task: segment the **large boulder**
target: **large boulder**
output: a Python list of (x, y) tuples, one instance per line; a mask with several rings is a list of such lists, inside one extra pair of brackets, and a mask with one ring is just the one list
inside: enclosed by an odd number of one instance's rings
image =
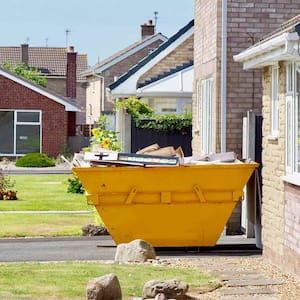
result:
[(145, 283), (144, 287), (143, 288), (143, 294), (144, 298), (155, 298), (158, 294), (162, 294), (169, 299), (182, 299), (185, 294), (187, 293), (189, 287), (187, 283), (185, 282), (179, 281), (175, 279), (171, 279), (173, 280), (162, 281), (156, 280), (151, 280)]
[(88, 281), (87, 287), (86, 290), (86, 299), (89, 300), (121, 300), (122, 298), (122, 294), (121, 289), (118, 278), (113, 274), (108, 274), (101, 277), (92, 279)]
[(129, 243), (127, 243), (119, 244), (117, 247), (115, 257), (115, 261), (118, 262), (122, 263), (135, 262), (144, 262), (148, 260), (149, 259), (155, 259), (156, 255), (155, 250), (152, 245), (145, 241), (140, 239), (137, 239)]

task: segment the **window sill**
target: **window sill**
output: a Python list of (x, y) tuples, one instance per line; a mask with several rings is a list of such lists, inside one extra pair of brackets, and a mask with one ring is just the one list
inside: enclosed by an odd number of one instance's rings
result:
[(278, 141), (279, 136), (277, 135), (269, 135), (265, 138), (267, 138), (267, 140), (272, 141)]
[(283, 176), (279, 177), (282, 178), (280, 179), (287, 183), (290, 183), (297, 186), (300, 186), (300, 177), (298, 176), (288, 175)]

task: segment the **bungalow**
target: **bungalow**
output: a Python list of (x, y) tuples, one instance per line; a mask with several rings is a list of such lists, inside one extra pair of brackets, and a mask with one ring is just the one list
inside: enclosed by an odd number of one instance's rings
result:
[(80, 111), (75, 102), (57, 95), (48, 89), (43, 88), (0, 67), (0, 156), (16, 157), (32, 152), (42, 152), (52, 157), (57, 156), (68, 143), (68, 137), (75, 136), (76, 130), (76, 113)]
[(19, 47), (0, 47), (0, 67), (6, 61), (13, 65), (20, 63), (33, 67), (39, 70), (43, 76), (47, 78), (47, 88), (62, 97), (67, 97), (71, 99), (76, 99), (81, 111), (76, 114), (76, 124), (85, 124), (86, 90), (86, 84), (85, 77), (79, 75), (88, 68), (87, 55), (85, 54), (77, 54), (72, 46), (67, 49), (64, 47), (32, 47), (27, 44), (23, 44)]
[(242, 63), (245, 70), (260, 68), (263, 72), (262, 80), (263, 86), (263, 94), (262, 98), (263, 108), (263, 150), (262, 154), (263, 162), (263, 185), (262, 230), (263, 252), (264, 257), (284, 270), (296, 274), (300, 279), (300, 141), (300, 104), (299, 100), (300, 86), (300, 14), (285, 23), (277, 30), (273, 32), (263, 39), (234, 57), (235, 61)]

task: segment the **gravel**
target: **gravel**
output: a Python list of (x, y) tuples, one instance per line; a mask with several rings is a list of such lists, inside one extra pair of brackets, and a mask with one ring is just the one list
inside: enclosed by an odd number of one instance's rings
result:
[[(300, 283), (299, 279), (292, 275), (283, 272), (275, 266), (266, 262), (262, 256), (233, 256), (229, 257), (211, 256), (207, 257), (194, 257), (170, 259), (162, 259), (161, 264), (169, 265), (182, 268), (200, 268), (203, 272), (211, 274), (216, 272), (220, 274), (228, 272), (236, 272), (237, 276), (244, 276), (245, 272), (251, 272), (262, 275), (265, 279), (274, 279), (282, 281), (283, 284), (264, 286), (260, 288), (268, 287), (274, 290), (275, 294), (269, 295), (242, 295), (246, 298), (251, 296), (254, 300), (257, 297), (266, 297), (284, 300), (293, 300), (300, 299)], [(230, 289), (230, 287), (226, 286), (226, 281), (223, 281), (221, 287), (213, 291), (202, 294), (193, 294), (194, 298), (189, 299), (226, 299), (223, 292), (226, 289)], [(227, 299), (239, 299), (239, 296), (231, 296)], [(255, 288), (252, 285), (251, 288)]]

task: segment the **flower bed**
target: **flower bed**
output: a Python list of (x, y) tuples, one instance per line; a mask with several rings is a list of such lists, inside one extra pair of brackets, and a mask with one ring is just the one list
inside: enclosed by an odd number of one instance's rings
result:
[(5, 190), (0, 190), (0, 200), (17, 200), (17, 192), (12, 190), (4, 191)]

